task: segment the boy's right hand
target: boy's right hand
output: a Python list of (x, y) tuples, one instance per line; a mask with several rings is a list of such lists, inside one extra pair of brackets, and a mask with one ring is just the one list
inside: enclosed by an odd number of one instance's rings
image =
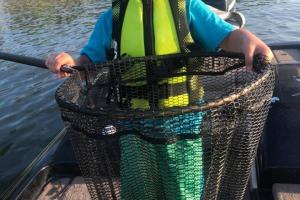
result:
[(67, 53), (63, 52), (59, 53), (58, 53), (50, 55), (46, 60), (45, 63), (49, 70), (50, 71), (56, 74), (58, 78), (61, 78), (70, 76), (70, 74), (65, 72), (60, 71), (61, 67), (65, 65), (71, 67), (76, 65), (76, 61), (72, 58), (72, 56)]

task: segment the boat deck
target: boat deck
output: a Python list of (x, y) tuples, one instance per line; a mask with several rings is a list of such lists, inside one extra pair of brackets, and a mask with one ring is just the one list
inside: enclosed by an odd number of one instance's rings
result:
[(300, 185), (296, 184), (274, 184), (273, 187), (273, 192), (274, 200), (299, 200), (300, 198)]
[(78, 176), (79, 177), (69, 178), (60, 178), (52, 181), (47, 184), (43, 189), (37, 200), (54, 200), (52, 199), (59, 200), (90, 200), (91, 198), (88, 191), (86, 184), (85, 185), (84, 180), (82, 177)]
[[(52, 199), (59, 200), (90, 200), (91, 198), (88, 191), (87, 187), (82, 177), (75, 177), (74, 179), (68, 178), (63, 178), (52, 181), (45, 186), (42, 191), (37, 200), (54, 200)], [(274, 200), (300, 200), (300, 184), (273, 184), (273, 192)]]

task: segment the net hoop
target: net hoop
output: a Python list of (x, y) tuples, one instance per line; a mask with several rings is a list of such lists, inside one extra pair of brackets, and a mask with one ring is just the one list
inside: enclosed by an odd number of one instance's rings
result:
[[(79, 71), (66, 80), (56, 91), (56, 99), (61, 111), (62, 117), (65, 123), (70, 125), (68, 130), (76, 158), (91, 195), (92, 199), (175, 199), (179, 197), (204, 200), (219, 199), (242, 200), (245, 195), (250, 171), (254, 161), (256, 152), (268, 113), (274, 86), (274, 66), (262, 57), (256, 57), (254, 64), (254, 71), (247, 71), (244, 59), (240, 54), (210, 54), (194, 53), (136, 58), (128, 58), (105, 63), (100, 65), (94, 65), (78, 67)], [(155, 102), (153, 97), (164, 103), (172, 99), (165, 95), (162, 91), (167, 93), (182, 105), (184, 98), (177, 98), (182, 96), (188, 97), (188, 106), (161, 107)], [(151, 109), (132, 109), (134, 99), (145, 99)], [(166, 83), (168, 91), (161, 90), (161, 86), (151, 87), (158, 83)], [(139, 75), (144, 72), (133, 66), (141, 67), (146, 70), (146, 79)], [(125, 79), (123, 75), (131, 71), (135, 76)], [(183, 82), (186, 86), (187, 90), (177, 91), (172, 90), (181, 88)], [(150, 88), (158, 91), (147, 90)], [(141, 85), (135, 86), (142, 81)]]
[[(217, 98), (210, 102), (206, 102), (199, 105), (184, 106), (178, 107), (168, 108), (161, 110), (152, 110), (148, 111), (137, 109), (133, 109), (127, 108), (126, 110), (120, 109), (114, 105), (103, 108), (93, 108), (83, 107), (77, 103), (74, 103), (72, 100), (65, 98), (65, 92), (73, 92), (71, 86), (78, 85), (79, 73), (75, 73), (60, 86), (55, 93), (55, 97), (57, 102), (60, 107), (68, 109), (78, 113), (83, 113), (87, 115), (101, 117), (112, 117), (115, 119), (124, 119), (128, 118), (139, 119), (151, 117), (170, 116), (200, 111), (204, 111), (228, 104), (247, 94), (257, 87), (268, 78), (273, 75), (273, 65), (263, 57), (259, 56), (256, 56), (253, 64), (254, 73), (258, 74), (257, 78), (248, 83), (243, 87), (223, 97)], [(184, 73), (177, 73), (176, 76), (189, 75), (221, 75), (231, 70), (245, 67), (245, 66), (242, 54), (230, 53), (189, 53), (187, 54), (177, 54), (158, 56), (154, 56), (130, 58), (119, 60), (110, 61), (100, 65), (89, 65), (76, 67), (80, 70), (96, 70), (97, 73), (102, 74), (108, 73), (108, 68), (112, 66), (112, 64), (123, 65), (130, 62), (134, 62), (143, 60), (160, 59), (187, 59), (191, 57), (207, 57), (222, 58), (224, 57), (232, 59), (239, 59), (241, 62), (220, 72), (209, 72), (204, 73), (200, 72)], [(108, 81), (103, 84), (98, 84), (98, 87), (108, 87)], [(128, 82), (140, 81), (140, 79), (133, 79)]]

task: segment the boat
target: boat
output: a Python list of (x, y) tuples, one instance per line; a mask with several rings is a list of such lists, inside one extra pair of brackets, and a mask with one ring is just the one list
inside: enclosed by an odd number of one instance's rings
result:
[[(276, 84), (271, 106), (261, 142), (257, 154), (255, 164), (252, 168), (245, 197), (252, 200), (281, 200), (296, 196), (300, 200), (300, 159), (299, 161), (300, 153), (299, 149), (300, 137), (298, 134), (300, 129), (300, 118), (299, 114), (300, 108), (300, 42), (288, 42), (284, 43), (269, 44), (275, 56), (274, 63), (276, 66)], [(89, 199), (90, 197), (77, 162), (75, 158), (67, 128), (63, 128), (56, 136), (38, 156), (33, 161), (7, 188), (0, 196), (0, 199), (7, 200), (30, 199)]]
[[(271, 44), (270, 46), (275, 56), (276, 68), (276, 83), (273, 100), (260, 147), (259, 147), (255, 165), (251, 172), (247, 194), (250, 200), (280, 200), (289, 198), (282, 198), (282, 195), (296, 195), (300, 196), (300, 153), (299, 148), (300, 138), (299, 134), (300, 126), (300, 118), (299, 114), (300, 108), (300, 42), (289, 42), (291, 43)], [(64, 199), (62, 198), (71, 199), (72, 195), (77, 195), (75, 199), (88, 199), (89, 195), (85, 185), (78, 165), (73, 154), (72, 147), (67, 130), (63, 129), (52, 141), (8, 188), (0, 197), (0, 199), (6, 200), (25, 199)]]

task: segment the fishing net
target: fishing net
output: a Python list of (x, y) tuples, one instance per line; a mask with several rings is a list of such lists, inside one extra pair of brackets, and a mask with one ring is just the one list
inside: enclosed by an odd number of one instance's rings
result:
[(60, 86), (56, 93), (56, 99), (60, 107), (63, 120), (70, 125), (70, 134), (75, 154), (91, 195), (93, 199), (124, 199), (129, 200), (144, 199), (148, 200), (161, 199), (201, 199), (206, 200), (223, 199), (234, 200), (243, 199), (246, 188), (251, 165), (255, 157), (257, 147), (268, 111), (273, 89), (274, 77), (273, 66), (261, 57), (255, 60), (253, 71), (248, 71), (244, 65), (244, 59), (234, 54), (190, 54), (171, 55), (136, 58), (128, 58), (105, 63), (101, 65), (84, 66), (82, 71), (75, 73)]

